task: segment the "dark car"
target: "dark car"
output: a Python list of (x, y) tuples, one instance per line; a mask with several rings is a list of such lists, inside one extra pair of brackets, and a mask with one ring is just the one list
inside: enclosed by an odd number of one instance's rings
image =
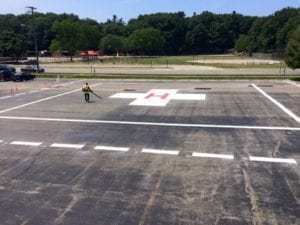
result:
[(13, 67), (6, 64), (0, 64), (0, 81), (7, 81), (11, 80), (12, 75), (15, 73), (16, 69)]
[(5, 64), (0, 64), (0, 71), (7, 70), (11, 71), (13, 73), (17, 72), (16, 71), (15, 67)]
[(13, 75), (11, 71), (7, 70), (3, 70), (1, 71), (0, 69), (0, 81), (10, 81), (12, 77), (12, 75)]
[(40, 66), (39, 71), (38, 70), (37, 65), (28, 65), (20, 69), (22, 73), (23, 72), (43, 72), (45, 71), (43, 67), (42, 69)]
[(36, 76), (31, 74), (32, 73), (24, 72), (17, 72), (12, 76), (12, 80), (15, 81), (22, 81), (35, 79)]

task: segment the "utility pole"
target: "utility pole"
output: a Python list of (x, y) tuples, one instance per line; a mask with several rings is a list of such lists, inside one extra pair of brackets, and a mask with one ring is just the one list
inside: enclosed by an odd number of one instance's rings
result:
[(25, 8), (27, 8), (31, 11), (32, 17), (33, 35), (34, 39), (35, 53), (36, 57), (37, 69), (38, 74), (39, 72), (39, 55), (37, 41), (36, 35), (35, 22), (34, 11), (36, 8), (32, 6), (28, 6)]

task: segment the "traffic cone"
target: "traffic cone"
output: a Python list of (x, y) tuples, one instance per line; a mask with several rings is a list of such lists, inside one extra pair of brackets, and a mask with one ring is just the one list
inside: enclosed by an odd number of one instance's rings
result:
[(18, 87), (17, 85), (15, 90), (16, 92), (19, 91)]

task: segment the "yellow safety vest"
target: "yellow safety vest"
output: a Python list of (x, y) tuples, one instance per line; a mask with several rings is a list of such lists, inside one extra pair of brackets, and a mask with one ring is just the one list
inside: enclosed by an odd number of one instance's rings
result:
[(88, 85), (84, 85), (82, 88), (82, 92), (87, 93), (91, 92), (90, 91), (90, 89)]

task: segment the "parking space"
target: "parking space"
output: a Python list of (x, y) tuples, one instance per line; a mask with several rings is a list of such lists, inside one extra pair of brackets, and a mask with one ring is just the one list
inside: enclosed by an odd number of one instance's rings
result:
[[(88, 81), (93, 91), (103, 97), (103, 101), (92, 95), (90, 103), (85, 103), (81, 91), (82, 80), (39, 80), (20, 84), (18, 89), (22, 95), (0, 92), (0, 204), (5, 210), (0, 213), (6, 224), (192, 224), (300, 224), (299, 192), (300, 158), (298, 143), (300, 128), (300, 87), (283, 81), (178, 81), (92, 80)], [(12, 82), (0, 83), (1, 90), (6, 90)]]

